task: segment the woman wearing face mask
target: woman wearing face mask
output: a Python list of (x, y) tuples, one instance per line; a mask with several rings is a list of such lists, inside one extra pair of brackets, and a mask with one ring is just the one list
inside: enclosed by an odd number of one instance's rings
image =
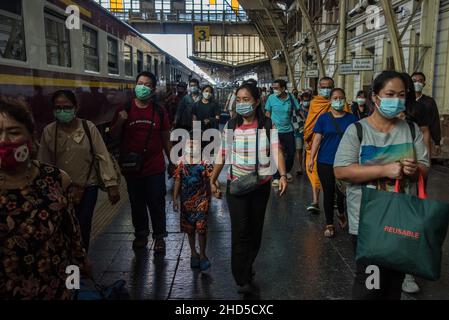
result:
[[(341, 139), (347, 127), (358, 120), (353, 114), (344, 111), (346, 103), (346, 96), (344, 90), (340, 88), (335, 88), (330, 92), (331, 106), (330, 112), (324, 114), (319, 117), (316, 123), (313, 131), (314, 135), (311, 152), (311, 159), (315, 159), (318, 153), (316, 161), (319, 178), (322, 186), (324, 198), (324, 208), (326, 220), (326, 226), (324, 232), (325, 237), (333, 237), (335, 233), (334, 224), (334, 204), (335, 194), (337, 197), (338, 215), (337, 215), (341, 229), (344, 229), (348, 223), (344, 213), (344, 195), (336, 188), (336, 184), (333, 168), (335, 155)], [(310, 161), (308, 167), (309, 172), (313, 171), (314, 162)]]
[(357, 95), (356, 99), (351, 106), (351, 110), (354, 115), (360, 120), (367, 117), (371, 114), (370, 108), (368, 106), (367, 95), (365, 91), (362, 90), (357, 93)]
[[(231, 218), (232, 238), (232, 273), (239, 288), (238, 293), (250, 293), (253, 289), (251, 283), (253, 276), (253, 265), (260, 247), (266, 207), (270, 196), (272, 175), (278, 170), (281, 176), (279, 186), (280, 195), (284, 194), (287, 186), (286, 171), (283, 153), (279, 149), (279, 139), (270, 128), (273, 128), (271, 120), (265, 116), (261, 107), (261, 99), (259, 91), (254, 85), (244, 84), (237, 91), (236, 118), (230, 120), (225, 127), (224, 136), (222, 140), (222, 147), (213, 170), (210, 182), (212, 193), (219, 196), (219, 191), (216, 184), (219, 175), (223, 168), (226, 159), (231, 159), (231, 165), (227, 177), (227, 186), (226, 197)], [(236, 192), (231, 194), (231, 184), (237, 184), (256, 172), (256, 166), (259, 174), (259, 181), (249, 193), (240, 194)], [(269, 151), (277, 166), (272, 166), (266, 159), (267, 151)], [(256, 151), (258, 144), (259, 158), (263, 156), (264, 159), (257, 163)], [(269, 140), (265, 128), (268, 128), (268, 134), (273, 133)]]
[(80, 267), (81, 272), (90, 272), (86, 254), (81, 245), (80, 230), (69, 194), (70, 178), (66, 173), (52, 166), (30, 159), (30, 149), (33, 142), (34, 124), (31, 114), (25, 108), (0, 103), (0, 272), (0, 300), (59, 300), (72, 299), (72, 292), (66, 288), (67, 275), (65, 271), (68, 266), (73, 265)]
[[(397, 118), (406, 108), (407, 83), (402, 74), (392, 71), (385, 71), (374, 80), (372, 97), (377, 108), (371, 116), (360, 121), (359, 134), (356, 125), (351, 125), (346, 131), (339, 146), (335, 159), (334, 168), (336, 178), (349, 183), (346, 189), (347, 203), (347, 210), (349, 218), (349, 230), (356, 251), (358, 225), (362, 195), (361, 186), (366, 186), (386, 191), (393, 192), (396, 180), (401, 180), (401, 186), (404, 193), (411, 193), (419, 171), (426, 177), (429, 167), (429, 161), (422, 134), (417, 125)], [(380, 290), (369, 290), (366, 286), (366, 280), (369, 275), (366, 271), (367, 265), (358, 262), (353, 290), (353, 299), (400, 299), (404, 274), (380, 265)]]
[[(120, 200), (120, 196), (117, 182), (118, 178), (111, 157), (97, 128), (92, 122), (83, 120), (76, 116), (77, 104), (75, 95), (70, 90), (61, 90), (54, 93), (52, 100), (56, 121), (45, 127), (42, 136), (38, 156), (40, 161), (54, 165), (68, 173), (73, 180), (73, 190), (76, 214), (80, 224), (82, 238), (84, 247), (88, 251), (92, 219), (98, 195), (99, 183), (97, 176), (101, 175), (107, 189), (110, 202), (114, 204)], [(99, 173), (94, 165), (92, 151), (99, 160)], [(92, 137), (90, 142), (88, 134)]]
[(214, 89), (209, 85), (207, 85), (202, 88), (202, 96), (201, 100), (194, 104), (192, 110), (193, 117), (193, 121), (201, 121), (201, 129), (202, 131), (206, 130), (210, 128), (218, 129), (218, 127), (220, 116), (220, 108), (217, 102), (213, 99)]

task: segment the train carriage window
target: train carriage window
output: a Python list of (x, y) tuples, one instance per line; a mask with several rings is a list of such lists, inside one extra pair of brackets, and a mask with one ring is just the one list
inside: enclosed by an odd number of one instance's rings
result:
[(26, 55), (24, 31), (23, 22), (22, 1), (0, 1), (0, 55), (2, 58), (26, 61)]
[(96, 31), (86, 26), (83, 26), (83, 38), (84, 58), (85, 70), (99, 72), (99, 65), (98, 42), (98, 35)]
[(143, 54), (142, 52), (138, 50), (137, 53), (137, 72), (139, 73), (143, 71)]
[(117, 40), (108, 37), (107, 41), (108, 43), (108, 72), (111, 74), (119, 74), (118, 59), (118, 44)]
[(125, 71), (125, 75), (129, 76), (133, 76), (133, 51), (131, 46), (125, 44), (124, 47), (124, 53)]
[(71, 67), (70, 39), (69, 34), (69, 30), (65, 26), (65, 21), (51, 15), (45, 15), (45, 29), (46, 43), (47, 63), (50, 65), (55, 65), (65, 67)]

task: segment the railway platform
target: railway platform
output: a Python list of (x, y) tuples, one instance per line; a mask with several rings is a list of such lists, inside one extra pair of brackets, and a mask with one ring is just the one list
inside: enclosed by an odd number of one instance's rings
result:
[[(94, 275), (100, 283), (109, 284), (119, 279), (125, 279), (132, 299), (140, 300), (155, 299), (161, 300), (208, 299), (221, 300), (247, 299), (326, 300), (345, 300), (350, 299), (355, 266), (352, 248), (347, 232), (337, 229), (337, 236), (331, 240), (323, 237), (324, 214), (312, 215), (305, 210), (311, 196), (309, 184), (306, 176), (297, 178), (289, 186), (287, 194), (282, 198), (272, 192), (267, 210), (261, 250), (255, 264), (255, 281), (261, 294), (245, 297), (238, 294), (231, 272), (231, 233), (229, 216), (225, 200), (214, 199), (210, 215), (207, 253), (212, 263), (211, 269), (206, 273), (201, 273), (190, 268), (190, 252), (187, 236), (179, 231), (179, 215), (172, 210), (170, 180), (167, 186), (167, 222), (168, 234), (165, 257), (153, 255), (151, 240), (145, 250), (136, 251), (132, 249), (133, 232), (129, 204), (125, 200), (116, 208), (109, 208), (112, 219), (103, 219), (104, 223), (102, 227), (98, 224), (95, 238), (90, 250), (89, 255), (94, 267)], [(436, 282), (416, 279), (422, 291), (417, 294), (403, 294), (402, 299), (410, 300), (449, 299), (449, 239), (445, 240), (442, 268), (442, 278)], [(449, 201), (449, 194), (440, 187), (449, 180), (449, 172), (444, 170), (432, 170), (429, 180), (429, 194), (432, 198)], [(102, 201), (98, 201), (100, 209)]]

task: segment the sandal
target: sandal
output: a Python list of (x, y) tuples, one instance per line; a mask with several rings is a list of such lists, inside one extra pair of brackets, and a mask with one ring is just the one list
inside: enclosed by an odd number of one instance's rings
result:
[(157, 253), (164, 253), (165, 251), (165, 243), (164, 239), (158, 239), (155, 241), (154, 248), (154, 252)]
[(335, 232), (334, 231), (334, 226), (332, 225), (328, 225), (325, 227), (324, 236), (328, 238), (329, 238), (333, 237)]
[(347, 227), (348, 223), (348, 221), (345, 215), (346, 214), (337, 214), (338, 221), (341, 229), (345, 229)]

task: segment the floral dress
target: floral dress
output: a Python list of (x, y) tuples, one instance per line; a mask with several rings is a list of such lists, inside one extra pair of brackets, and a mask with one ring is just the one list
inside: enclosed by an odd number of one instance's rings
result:
[(209, 179), (212, 172), (213, 166), (204, 163), (198, 164), (189, 164), (181, 162), (177, 166), (174, 177), (181, 179), (181, 225), (181, 232), (192, 234), (195, 231), (200, 234), (205, 234), (207, 231), (207, 215), (210, 207), (211, 195)]
[(82, 273), (86, 260), (86, 255), (80, 243), (80, 235), (79, 226), (74, 214), (70, 198), (63, 189), (61, 171), (53, 166), (37, 163), (39, 174), (28, 186), (20, 189), (4, 190), (0, 192), (0, 300), (9, 299), (36, 299), (40, 300), (59, 299), (72, 299), (72, 292), (66, 288), (66, 267), (70, 265), (79, 266)]

